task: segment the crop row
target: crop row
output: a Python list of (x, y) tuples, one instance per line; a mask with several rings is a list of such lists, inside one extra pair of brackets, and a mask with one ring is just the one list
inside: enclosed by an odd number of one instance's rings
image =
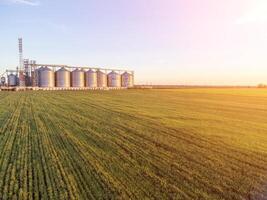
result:
[[(262, 185), (266, 183), (267, 177), (267, 136), (263, 134), (267, 129), (263, 119), (267, 111), (263, 106), (255, 112), (255, 109), (264, 104), (265, 97), (260, 94), (256, 97), (244, 99), (242, 95), (231, 99), (227, 93), (215, 95), (213, 93), (203, 94), (172, 91), (152, 91), (146, 92), (134, 91), (91, 92), (55, 92), (3, 93), (0, 102), (0, 199), (142, 199), (146, 198), (157, 199), (243, 199), (261, 193)], [(259, 120), (248, 119), (246, 113), (254, 114)], [(228, 103), (222, 110), (223, 99)], [(231, 113), (238, 113), (236, 117)]]

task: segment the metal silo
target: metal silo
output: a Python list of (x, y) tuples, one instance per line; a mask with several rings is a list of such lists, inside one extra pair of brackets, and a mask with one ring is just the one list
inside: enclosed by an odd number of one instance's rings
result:
[(40, 68), (35, 69), (33, 74), (32, 75), (32, 79), (34, 80), (32, 80), (34, 88), (35, 87), (40, 86), (40, 71), (44, 69), (44, 67), (40, 67)]
[(134, 84), (132, 83), (134, 82), (133, 79), (133, 74), (126, 72), (125, 72), (121, 75), (121, 79), (122, 83), (121, 82), (123, 88), (124, 87), (133, 87)]
[(84, 72), (83, 70), (75, 69), (76, 70), (72, 71), (71, 75), (72, 81), (71, 81), (72, 83), (72, 87), (84, 87), (85, 85)]
[(38, 70), (39, 82), (39, 87), (45, 87), (49, 88), (51, 87), (55, 87), (55, 78), (54, 71), (47, 67), (43, 67), (45, 68), (41, 68)]
[(8, 86), (12, 86), (10, 87), (14, 86), (17, 86), (17, 76), (13, 74), (9, 74), (11, 75), (8, 75)]
[(63, 67), (57, 71), (56, 74), (56, 87), (61, 87), (65, 88), (70, 87), (70, 71), (69, 71)]
[(111, 87), (121, 87), (121, 78), (120, 74), (119, 74), (114, 71), (113, 71), (109, 73), (108, 76), (108, 86)]
[(1, 77), (1, 85), (5, 85), (6, 81), (6, 78), (5, 77)]
[(85, 75), (86, 77), (86, 87), (93, 87), (91, 88), (97, 87), (97, 73), (91, 69), (87, 71)]
[(99, 70), (97, 72), (97, 87), (104, 88), (102, 87), (107, 87), (107, 74)]

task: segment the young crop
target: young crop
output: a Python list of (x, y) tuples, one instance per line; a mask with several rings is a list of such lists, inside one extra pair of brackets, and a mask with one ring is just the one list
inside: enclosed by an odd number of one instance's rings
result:
[(267, 96), (264, 90), (254, 89), (174, 89), (170, 90), (135, 90), (113, 91), (84, 91), (0, 92), (0, 199), (140, 199), (260, 199), (264, 192), (267, 182)]

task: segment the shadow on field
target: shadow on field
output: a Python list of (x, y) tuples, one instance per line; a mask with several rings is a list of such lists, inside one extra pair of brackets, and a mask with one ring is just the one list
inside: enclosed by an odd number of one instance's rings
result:
[(267, 200), (267, 181), (266, 183), (261, 191), (256, 193), (257, 194), (251, 195), (249, 195), (248, 200)]

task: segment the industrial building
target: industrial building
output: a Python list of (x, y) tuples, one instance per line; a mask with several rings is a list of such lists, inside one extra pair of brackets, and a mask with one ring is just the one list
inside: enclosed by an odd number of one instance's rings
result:
[(134, 86), (134, 71), (115, 69), (104, 68), (73, 66), (66, 65), (46, 64), (39, 64), (35, 61), (27, 59), (23, 59), (22, 38), (19, 38), (19, 66), (14, 70), (7, 69), (1, 76), (1, 90), (75, 90), (98, 89), (125, 89), (130, 88)]

